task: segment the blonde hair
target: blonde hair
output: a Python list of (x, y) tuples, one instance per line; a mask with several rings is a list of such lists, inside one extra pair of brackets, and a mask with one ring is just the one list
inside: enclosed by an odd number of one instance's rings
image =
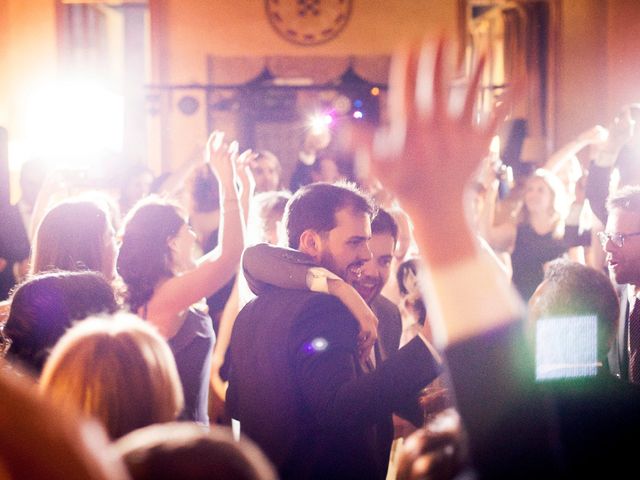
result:
[(183, 407), (183, 395), (175, 361), (168, 345), (155, 328), (132, 314), (120, 312), (110, 317), (93, 317), (75, 325), (61, 338), (52, 351), (44, 367), (40, 382), (40, 390), (61, 407), (69, 406), (102, 421), (111, 437), (115, 439), (135, 429), (155, 423), (173, 421)]
[[(526, 181), (525, 185), (533, 181), (539, 180), (544, 183), (551, 193), (552, 197), (552, 210), (549, 214), (553, 217), (554, 225), (552, 235), (556, 238), (561, 238), (564, 234), (564, 220), (568, 214), (569, 206), (563, 183), (556, 174), (547, 169), (537, 168), (533, 173)], [(520, 213), (520, 222), (525, 223), (529, 223), (529, 212), (524, 201), (523, 201)]]

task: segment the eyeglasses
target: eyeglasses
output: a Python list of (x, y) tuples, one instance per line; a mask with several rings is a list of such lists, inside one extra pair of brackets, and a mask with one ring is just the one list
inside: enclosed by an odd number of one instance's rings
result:
[(598, 232), (597, 235), (600, 242), (603, 248), (604, 248), (609, 240), (617, 247), (622, 248), (624, 244), (625, 238), (636, 236), (640, 236), (640, 232), (628, 233), (626, 234), (616, 233)]

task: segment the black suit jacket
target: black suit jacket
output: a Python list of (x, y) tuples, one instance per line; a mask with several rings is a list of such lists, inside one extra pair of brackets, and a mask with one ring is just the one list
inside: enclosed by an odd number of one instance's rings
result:
[(399, 349), (400, 341), (402, 333), (402, 320), (400, 312), (397, 306), (391, 301), (382, 295), (379, 295), (371, 301), (370, 307), (378, 319), (378, 338), (377, 347), (383, 360)]
[(477, 478), (626, 478), (621, 473), (636, 470), (637, 444), (634, 440), (640, 433), (640, 389), (603, 372), (597, 377), (541, 383), (534, 382), (533, 356), (527, 351), (523, 323), (514, 323), (457, 343), (448, 347), (445, 353), (458, 408), (466, 430), (472, 460)]
[(0, 206), (0, 216), (2, 224), (0, 228), (0, 258), (4, 258), (7, 262), (6, 267), (0, 271), (0, 300), (5, 300), (14, 286), (16, 281), (13, 272), (13, 264), (24, 260), (29, 257), (30, 249), (30, 244), (28, 236), (17, 206), (13, 205), (9, 206)]
[(230, 416), (240, 421), (242, 434), (248, 436), (258, 444), (277, 467), (282, 478), (354, 478), (365, 479), (386, 478), (389, 447), (381, 448), (381, 443), (391, 442), (382, 432), (389, 432), (392, 412), (401, 408), (440, 373), (440, 368), (421, 339), (417, 338), (391, 356), (371, 373), (364, 373), (355, 355), (357, 342), (358, 324), (343, 304), (334, 297), (319, 293), (274, 288), (246, 305), (236, 319), (230, 343), (230, 378), (226, 401)]
[(628, 381), (629, 377), (628, 365), (629, 361), (627, 346), (627, 335), (628, 329), (627, 324), (630, 312), (630, 307), (628, 299), (628, 290), (627, 285), (622, 285), (620, 295), (620, 309), (615, 340), (608, 355), (608, 362), (611, 373), (623, 380)]

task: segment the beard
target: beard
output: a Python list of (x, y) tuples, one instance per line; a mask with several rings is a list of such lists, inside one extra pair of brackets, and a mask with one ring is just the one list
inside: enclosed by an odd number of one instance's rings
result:
[(324, 251), (321, 253), (320, 260), (321, 266), (327, 269), (342, 278), (343, 280), (348, 281), (346, 268), (341, 268), (338, 264), (334, 256), (328, 251)]
[[(329, 270), (339, 276), (346, 282), (352, 286), (364, 297), (361, 290), (359, 290), (358, 285), (362, 278), (362, 268), (363, 262), (361, 261), (352, 262), (345, 267), (341, 267), (333, 255), (328, 251), (326, 251), (321, 254), (320, 258), (321, 266)], [(370, 296), (370, 291), (369, 293), (365, 296)], [(366, 297), (365, 300), (369, 301)]]

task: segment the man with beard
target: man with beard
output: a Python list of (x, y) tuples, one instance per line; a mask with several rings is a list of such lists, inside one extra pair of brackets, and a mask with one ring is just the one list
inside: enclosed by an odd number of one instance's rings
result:
[[(420, 335), (373, 370), (359, 360), (358, 323), (353, 314), (337, 298), (318, 291), (328, 292), (329, 278), (316, 271), (312, 275), (313, 292), (272, 287), (248, 304), (236, 319), (230, 345), (230, 378), (226, 401), (231, 418), (239, 420), (242, 432), (258, 443), (276, 466), (282, 478), (385, 478), (391, 439), (380, 434), (391, 429), (391, 414), (414, 402), (420, 391), (440, 373), (440, 368), (425, 339)], [(317, 183), (301, 188), (288, 203), (284, 216), (289, 246), (306, 254), (318, 265), (345, 280), (362, 274), (362, 267), (372, 257), (370, 249), (372, 205), (352, 186)], [(367, 283), (367, 289), (373, 293), (372, 285)]]
[(629, 187), (624, 187), (609, 198), (607, 205), (608, 215), (605, 231), (598, 234), (602, 246), (605, 252), (610, 275), (617, 284), (624, 286), (621, 297), (618, 333), (609, 355), (610, 370), (619, 377), (632, 383), (640, 383), (640, 305), (637, 300), (640, 286), (640, 187)]
[[(380, 293), (390, 277), (392, 259), (398, 236), (398, 227), (392, 216), (385, 210), (378, 208), (371, 224), (372, 235), (369, 244), (372, 257), (354, 270), (348, 270), (345, 280), (318, 266), (310, 256), (299, 251), (264, 243), (246, 248), (243, 257), (243, 269), (251, 290), (258, 295), (275, 286), (292, 289), (314, 289), (314, 282), (324, 284), (324, 274), (327, 278), (327, 291), (341, 298), (351, 293), (340, 289), (340, 283), (348, 282), (369, 306), (377, 320), (377, 336), (376, 353), (383, 361), (391, 353), (399, 348), (402, 331), (402, 321), (400, 313), (396, 305)], [(345, 299), (345, 305), (350, 306), (349, 300)], [(354, 310), (354, 315), (358, 316), (359, 312)]]

